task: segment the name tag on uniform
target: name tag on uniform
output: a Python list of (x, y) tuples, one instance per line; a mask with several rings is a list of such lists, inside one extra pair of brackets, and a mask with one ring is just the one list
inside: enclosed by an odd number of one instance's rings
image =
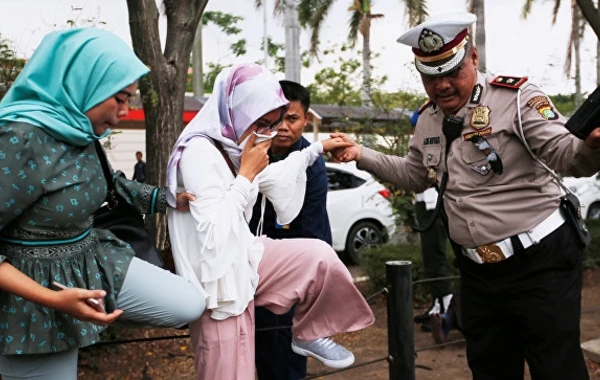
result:
[(436, 136), (432, 137), (425, 137), (424, 140), (423, 145), (439, 145), (441, 140), (440, 137), (441, 136)]

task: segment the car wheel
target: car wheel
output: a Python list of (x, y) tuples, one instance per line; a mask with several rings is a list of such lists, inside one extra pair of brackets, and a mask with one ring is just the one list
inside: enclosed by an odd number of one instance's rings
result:
[(589, 208), (587, 214), (587, 219), (600, 219), (600, 203), (593, 203)]
[(360, 263), (361, 250), (367, 248), (379, 246), (384, 243), (384, 236), (380, 228), (374, 223), (366, 221), (362, 221), (354, 225), (349, 232), (346, 242), (346, 248), (345, 252), (347, 261), (351, 264), (356, 264)]

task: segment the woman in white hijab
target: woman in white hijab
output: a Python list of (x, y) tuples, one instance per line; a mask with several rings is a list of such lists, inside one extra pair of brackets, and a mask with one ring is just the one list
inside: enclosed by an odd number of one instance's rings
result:
[(251, 234), (248, 224), (259, 191), (273, 203), (280, 224), (286, 224), (295, 218), (302, 205), (305, 189), (305, 171), (323, 151), (344, 147), (346, 143), (336, 138), (314, 143), (302, 151), (293, 153), (285, 160), (269, 165), (267, 152), (271, 141), (256, 142), (264, 135), (274, 136), (288, 105), (277, 80), (271, 73), (259, 65), (249, 64), (226, 69), (217, 77), (212, 95), (200, 112), (184, 130), (173, 150), (168, 169), (169, 201), (174, 202), (176, 192), (185, 189), (198, 197), (190, 205), (191, 212), (169, 212), (169, 224), (174, 260), (178, 273), (195, 284), (206, 294), (207, 310), (200, 319), (190, 324), (190, 331), (194, 345), (198, 380), (254, 380), (254, 305), (263, 306), (275, 313), (285, 313), (296, 304), (293, 328), (293, 350), (302, 355), (312, 356), (332, 367), (342, 368), (353, 364), (354, 355), (327, 337), (339, 333), (359, 330), (373, 324), (374, 317), (367, 303), (353, 284), (350, 274), (329, 245), (317, 239), (291, 239), (275, 240)]

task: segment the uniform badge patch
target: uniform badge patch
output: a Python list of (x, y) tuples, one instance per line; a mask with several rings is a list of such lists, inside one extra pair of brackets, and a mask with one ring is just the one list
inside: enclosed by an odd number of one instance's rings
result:
[(545, 96), (535, 96), (528, 101), (527, 104), (528, 107), (533, 108), (533, 106), (540, 102), (549, 102), (548, 98)]
[(520, 77), (502, 76), (498, 76), (489, 84), (493, 85), (513, 89), (517, 89), (528, 80), (528, 77)]
[(483, 88), (482, 85), (478, 84), (474, 86), (470, 100), (470, 103), (476, 104), (480, 104), (479, 103), (481, 99), (481, 96)]
[(485, 128), (489, 125), (489, 116), (491, 111), (488, 106), (476, 106), (472, 111), (470, 125), (472, 128), (477, 130)]
[(550, 104), (549, 102), (542, 102), (537, 105), (536, 108), (538, 112), (541, 116), (547, 120), (554, 120), (558, 119), (558, 115), (554, 110)]
[(437, 184), (437, 174), (435, 170), (436, 169), (430, 168), (429, 167), (427, 177), (431, 183), (435, 184), (436, 182)]
[(493, 128), (489, 127), (479, 131), (463, 134), (463, 141), (467, 141), (471, 140), (474, 136), (486, 136), (491, 134), (492, 133), (492, 129)]

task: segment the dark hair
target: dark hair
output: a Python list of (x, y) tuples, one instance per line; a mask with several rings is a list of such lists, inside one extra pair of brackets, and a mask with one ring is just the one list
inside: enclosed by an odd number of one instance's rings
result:
[(136, 155), (140, 154), (138, 155), (143, 155), (141, 151), (137, 151), (136, 154)]
[(303, 86), (298, 83), (292, 81), (286, 80), (279, 81), (282, 88), (284, 95), (288, 101), (300, 101), (306, 114), (310, 106), (310, 92)]

